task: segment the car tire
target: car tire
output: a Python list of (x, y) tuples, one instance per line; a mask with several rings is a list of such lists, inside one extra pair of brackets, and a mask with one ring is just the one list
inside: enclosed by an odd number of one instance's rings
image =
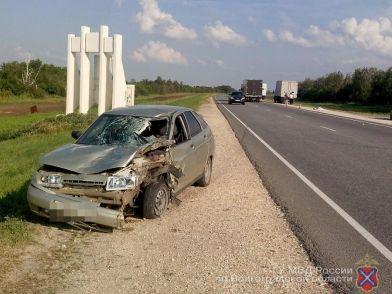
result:
[(161, 182), (157, 182), (149, 185), (146, 189), (144, 193), (143, 206), (143, 217), (149, 219), (153, 219), (160, 218), (165, 212), (167, 208), (169, 202), (169, 198), (170, 192), (166, 184)]
[(210, 184), (212, 171), (212, 159), (213, 158), (209, 157), (206, 163), (202, 177), (196, 182), (197, 186), (206, 187)]

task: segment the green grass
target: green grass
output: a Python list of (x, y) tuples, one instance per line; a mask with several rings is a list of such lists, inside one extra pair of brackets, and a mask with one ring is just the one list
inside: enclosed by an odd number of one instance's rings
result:
[(0, 167), (0, 249), (4, 245), (13, 245), (27, 239), (29, 235), (29, 229), (26, 220), (29, 215), (26, 199), (26, 193), (29, 180), (38, 166), (38, 161), (41, 156), (59, 146), (72, 141), (69, 131), (48, 136), (44, 134), (34, 135), (0, 142), (0, 162), (2, 163)]
[(14, 104), (33, 103), (48, 103), (52, 102), (54, 103), (59, 102), (63, 102), (65, 101), (65, 97), (53, 96), (48, 96), (40, 98), (35, 98), (24, 94), (24, 95), (0, 97), (0, 105)]
[(193, 93), (174, 93), (170, 94), (155, 94), (143, 96), (138, 96), (135, 98), (136, 102), (142, 102), (136, 104), (146, 104), (149, 102), (154, 103), (152, 102), (157, 101), (162, 100), (160, 101), (166, 100), (184, 98), (182, 97), (193, 95)]
[[(29, 239), (31, 235), (29, 223), (30, 215), (26, 199), (26, 194), (29, 181), (37, 168), (39, 159), (46, 153), (62, 145), (73, 141), (70, 135), (70, 130), (75, 129), (84, 130), (96, 115), (98, 109), (94, 107), (88, 116), (73, 115), (69, 116), (60, 116), (56, 118), (54, 113), (43, 113), (21, 116), (0, 118), (0, 242), (0, 252), (7, 246), (20, 244)], [(207, 98), (209, 94), (191, 94), (156, 95), (146, 96), (136, 100), (137, 104), (166, 104), (189, 107), (196, 110)]]
[(392, 107), (385, 105), (367, 105), (352, 103), (343, 103), (321, 102), (310, 102), (297, 100), (295, 104), (300, 104), (304, 106), (315, 107), (321, 107), (326, 109), (344, 111), (355, 113), (372, 114), (379, 114), (386, 115), (390, 113)]
[(33, 124), (43, 120), (50, 117), (54, 117), (58, 112), (50, 112), (48, 113), (38, 113), (30, 114), (22, 116), (0, 117), (0, 140), (4, 140), (6, 138), (12, 138), (13, 134), (17, 132), (18, 130), (23, 129), (29, 127)]
[(192, 109), (197, 110), (210, 94), (204, 93), (175, 93), (177, 94), (159, 95), (155, 95), (140, 97), (136, 98), (136, 104), (165, 104), (170, 105), (187, 107)]
[(0, 118), (0, 142), (6, 140), (13, 139), (18, 137), (41, 133), (53, 133), (67, 130), (84, 128), (86, 126), (92, 123), (96, 116), (97, 112), (96, 106), (90, 110), (88, 115), (71, 114), (66, 116), (64, 115), (49, 114), (29, 115), (13, 117), (6, 117)]

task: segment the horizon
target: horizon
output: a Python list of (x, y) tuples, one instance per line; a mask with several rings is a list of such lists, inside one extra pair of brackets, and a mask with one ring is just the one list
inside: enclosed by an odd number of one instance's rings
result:
[(203, 85), (208, 86), (229, 85), (238, 90), (244, 79), (261, 79), (267, 82), (269, 90), (273, 89), (276, 80), (294, 80), (301, 81), (307, 78), (316, 78), (331, 72), (341, 71), (344, 75), (359, 67), (374, 67), (385, 69), (389, 67), (392, 54), (392, 2), (383, 0), (376, 3), (365, 1), (361, 3), (351, 0), (314, 3), (309, 0), (295, 1), (282, 0), (276, 1), (206, 1), (169, 0), (161, 1), (151, 0), (129, 1), (125, 0), (97, 1), (89, 0), (74, 6), (61, 1), (37, 0), (26, 2), (5, 0), (0, 3), (2, 34), (3, 41), (0, 45), (1, 62), (24, 60), (28, 54), (45, 62), (66, 67), (66, 41), (68, 33), (80, 34), (80, 25), (90, 26), (92, 31), (98, 31), (100, 25), (109, 25), (110, 34), (118, 33), (123, 35), (123, 62), (127, 80), (156, 79), (159, 75), (164, 79), (178, 80), (191, 85)]

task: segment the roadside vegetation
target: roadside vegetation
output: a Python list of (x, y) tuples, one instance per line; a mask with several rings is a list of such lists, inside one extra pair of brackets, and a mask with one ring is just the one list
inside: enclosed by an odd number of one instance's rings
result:
[[(42, 102), (58, 101), (64, 99), (66, 92), (66, 68), (44, 63), (40, 60), (27, 58), (24, 62), (18, 62), (16, 61), (4, 63), (0, 65), (0, 104), (9, 103), (18, 103), (39, 101)], [(214, 87), (188, 85), (178, 81), (166, 80), (158, 76), (155, 80), (144, 79), (140, 81), (132, 80), (128, 83), (135, 84), (136, 90), (136, 96), (145, 96), (155, 94), (161, 95), (175, 93), (200, 93), (223, 92), (228, 92), (233, 89), (229, 86), (225, 85)]]
[[(34, 227), (30, 224), (38, 221), (42, 221), (30, 214), (26, 200), (26, 192), (30, 178), (38, 166), (38, 159), (51, 150), (64, 144), (74, 142), (70, 134), (71, 130), (84, 130), (96, 117), (98, 111), (94, 107), (88, 115), (73, 114), (65, 116), (54, 112), (48, 113), (38, 113), (20, 116), (6, 117), (0, 117), (0, 217), (0, 252), (5, 252), (6, 248), (17, 245), (29, 240), (30, 235), (34, 232)], [(155, 95), (143, 96), (136, 98), (136, 104), (165, 104), (189, 107), (196, 110), (210, 95), (205, 93), (179, 93), (174, 95)]]
[(319, 107), (326, 109), (332, 110), (343, 111), (353, 113), (363, 114), (369, 117), (389, 118), (389, 115), (392, 108), (387, 105), (371, 105), (355, 103), (351, 102), (347, 103), (327, 102), (312, 102), (300, 100), (296, 102), (302, 106), (306, 106), (314, 108)]
[[(352, 74), (344, 74), (340, 72), (331, 73), (317, 79), (306, 79), (299, 83), (299, 87), (298, 96), (300, 101), (313, 102), (318, 102), (330, 103), (329, 108), (341, 108), (342, 110), (372, 112), (390, 112), (392, 107), (392, 68), (385, 71), (374, 68), (360, 68), (355, 70)], [(345, 107), (338, 104), (349, 104)]]
[[(391, 107), (387, 105), (370, 105), (352, 102), (343, 103), (339, 102), (316, 102), (300, 99), (298, 99), (295, 103), (302, 106), (314, 108), (319, 107), (326, 109), (333, 110), (348, 112), (358, 114), (367, 115), (365, 116), (370, 117), (385, 118), (383, 119), (389, 118)], [(265, 101), (273, 102), (273, 93), (268, 93)]]

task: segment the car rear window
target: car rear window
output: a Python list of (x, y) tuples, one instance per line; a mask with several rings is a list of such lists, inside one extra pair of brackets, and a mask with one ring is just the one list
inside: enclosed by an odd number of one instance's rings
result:
[(184, 113), (185, 116), (188, 124), (191, 136), (193, 136), (201, 132), (201, 126), (195, 116), (189, 111), (188, 111)]
[(242, 92), (233, 92), (232, 91), (231, 96), (238, 97), (242, 97)]

